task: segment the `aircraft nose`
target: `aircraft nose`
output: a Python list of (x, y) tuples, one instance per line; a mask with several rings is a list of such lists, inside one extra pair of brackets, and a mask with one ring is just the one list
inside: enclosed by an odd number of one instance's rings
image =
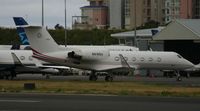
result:
[(189, 61), (185, 59), (185, 65), (189, 68), (196, 66), (195, 65)]

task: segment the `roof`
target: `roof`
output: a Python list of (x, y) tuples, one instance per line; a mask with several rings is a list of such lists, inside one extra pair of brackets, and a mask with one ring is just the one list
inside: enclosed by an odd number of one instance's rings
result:
[(178, 19), (180, 20), (176, 20), (172, 22), (163, 30), (159, 33), (154, 36), (153, 35), (153, 40), (200, 40), (200, 19)]
[(85, 6), (81, 7), (81, 9), (84, 8), (109, 8), (106, 6)]
[[(146, 29), (136, 30), (136, 36), (139, 37), (147, 37), (148, 38), (154, 36), (152, 34), (152, 30), (156, 30), (160, 31), (165, 27), (157, 27), (159, 28), (154, 28)], [(127, 37), (132, 38), (136, 37), (135, 36), (135, 31), (130, 31), (126, 32), (118, 33), (115, 34), (111, 34), (111, 37), (118, 38), (118, 39), (121, 38), (129, 38)]]

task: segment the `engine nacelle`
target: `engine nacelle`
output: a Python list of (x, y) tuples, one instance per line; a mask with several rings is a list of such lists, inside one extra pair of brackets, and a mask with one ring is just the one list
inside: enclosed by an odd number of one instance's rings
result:
[(79, 60), (81, 60), (82, 57), (79, 55), (78, 55), (73, 51), (68, 53), (68, 57), (71, 58)]

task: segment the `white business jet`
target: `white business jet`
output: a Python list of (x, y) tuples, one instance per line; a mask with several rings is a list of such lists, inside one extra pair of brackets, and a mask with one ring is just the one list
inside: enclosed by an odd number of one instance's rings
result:
[[(0, 45), (0, 78), (5, 78), (9, 79), (14, 77), (19, 73), (40, 73), (47, 74), (47, 76), (45, 77), (49, 78), (49, 75), (46, 73), (50, 73), (57, 74), (58, 72), (61, 73), (62, 71), (63, 70), (67, 70), (71, 69), (71, 68), (63, 66), (52, 66), (52, 64), (48, 64), (48, 67), (47, 64), (43, 62), (45, 61), (40, 61), (29, 59), (32, 55), (32, 51), (23, 51), (25, 50), (16, 51), (19, 49), (23, 49), (27, 50), (29, 46), (29, 42), (24, 31), (24, 28), (19, 26), (26, 26), (29, 24), (21, 17), (14, 17), (13, 19), (17, 27), (17, 31), (22, 44), (24, 44), (19, 47), (18, 45), (12, 45), (14, 46), (8, 45)], [(86, 46), (76, 45), (72, 45), (67, 47), (74, 48), (79, 48), (90, 49), (91, 47), (100, 48), (105, 48), (111, 51), (127, 51), (138, 50), (138, 48), (127, 46), (117, 46), (113, 45), (101, 46)], [(21, 65), (16, 65), (15, 62), (16, 64), (15, 60), (16, 60), (20, 61)], [(12, 57), (19, 58), (14, 60), (14, 58)], [(61, 46), (59, 47), (63, 47), (65, 46)], [(9, 50), (11, 49), (12, 51)]]
[[(33, 51), (33, 57), (44, 61), (61, 65), (82, 69), (90, 70), (93, 72), (90, 76), (90, 80), (97, 80), (97, 75), (96, 77), (95, 72), (104, 71), (111, 71), (119, 69), (127, 69), (131, 70), (140, 69), (148, 69), (169, 70), (173, 70), (177, 71), (177, 80), (181, 80), (179, 72), (181, 70), (187, 69), (193, 67), (194, 65), (190, 62), (182, 57), (178, 54), (174, 52), (166, 52), (144, 51), (109, 51), (108, 49), (104, 48), (99, 49), (97, 48), (84, 49), (78, 48), (63, 48), (58, 46), (58, 45), (51, 36), (46, 29), (46, 28), (38, 26), (27, 26), (29, 27), (25, 27), (25, 31), (32, 49)], [(113, 80), (112, 75), (107, 75), (105, 79), (106, 80)]]
[(21, 73), (42, 73), (44, 74), (49, 73), (54, 74), (59, 72), (59, 67), (63, 69), (65, 68), (66, 70), (67, 68), (70, 69), (68, 67), (54, 66), (44, 66), (40, 64), (45, 64), (49, 65), (50, 64), (42, 61), (37, 60), (34, 58), (32, 58), (32, 51), (28, 50), (0, 50), (0, 79), (12, 79), (17, 76), (16, 75), (16, 74)]

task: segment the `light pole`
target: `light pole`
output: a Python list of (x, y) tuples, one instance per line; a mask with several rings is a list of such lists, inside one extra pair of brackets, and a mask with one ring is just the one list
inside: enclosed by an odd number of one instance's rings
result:
[(65, 48), (67, 45), (67, 24), (66, 21), (67, 23), (66, 18), (67, 13), (66, 8), (66, 0), (64, 0), (65, 12)]
[(136, 23), (137, 22), (136, 18), (137, 20), (136, 15), (136, 0), (134, 0), (134, 20), (135, 18), (134, 23), (134, 32), (135, 40), (134, 38), (135, 44), (135, 46), (138, 47), (137, 36), (136, 30), (137, 32), (136, 26), (137, 28)]
[(44, 0), (42, 0), (42, 26), (44, 26)]

